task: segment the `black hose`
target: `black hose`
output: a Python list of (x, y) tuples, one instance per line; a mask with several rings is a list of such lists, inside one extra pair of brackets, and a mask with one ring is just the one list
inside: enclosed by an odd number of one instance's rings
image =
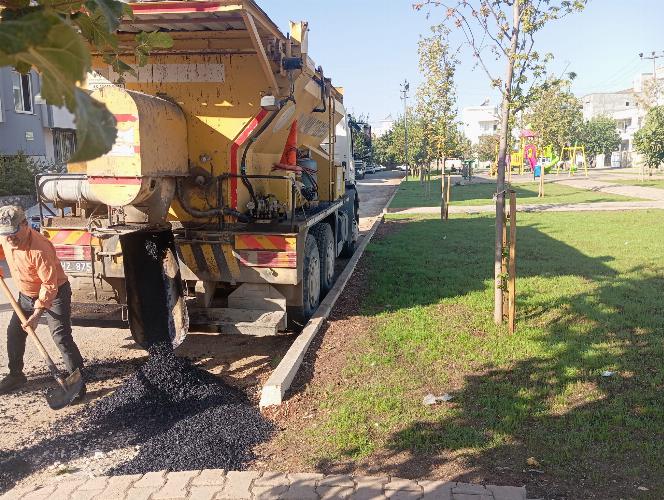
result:
[(236, 210), (226, 207), (220, 207), (208, 210), (199, 210), (192, 207), (186, 199), (182, 190), (182, 179), (178, 178), (176, 181), (176, 195), (179, 202), (183, 209), (190, 215), (195, 218), (208, 218), (219, 217), (224, 215), (236, 217), (240, 222), (247, 223), (251, 222), (252, 219)]
[[(257, 132), (253, 134), (244, 150), (240, 165), (240, 174), (242, 181), (249, 193), (255, 206), (258, 207), (258, 201), (253, 187), (246, 174), (246, 159), (250, 148), (253, 144), (265, 131), (275, 119), (279, 111), (275, 111), (270, 116), (260, 127)], [(295, 103), (294, 97), (292, 95), (280, 101), (280, 109), (286, 102), (291, 101)]]

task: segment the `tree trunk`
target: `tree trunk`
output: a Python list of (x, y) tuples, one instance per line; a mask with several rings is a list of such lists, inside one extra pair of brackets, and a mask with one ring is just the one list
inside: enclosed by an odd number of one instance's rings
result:
[(508, 56), (503, 94), (500, 136), (498, 159), (497, 175), (496, 220), (496, 234), (494, 258), (494, 322), (499, 325), (503, 322), (503, 280), (502, 271), (503, 235), (505, 220), (505, 174), (506, 156), (508, 147), (509, 121), (511, 102), (511, 92), (515, 59), (518, 46), (518, 41), (520, 22), (520, 0), (515, 0), (513, 7), (513, 25), (511, 39), (511, 48)]
[[(441, 220), (444, 220), (445, 208), (445, 173), (444, 169), (445, 161), (445, 156), (443, 156), (442, 162), (442, 166), (440, 169), (441, 173), (441, 203), (440, 207), (441, 209)], [(438, 165), (440, 167), (440, 159), (437, 159)]]

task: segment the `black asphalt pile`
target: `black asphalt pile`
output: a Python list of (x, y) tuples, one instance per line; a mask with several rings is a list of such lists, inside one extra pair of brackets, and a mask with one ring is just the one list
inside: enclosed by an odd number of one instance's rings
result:
[(211, 374), (194, 366), (191, 362), (174, 354), (170, 344), (152, 346), (147, 362), (112, 394), (100, 400), (86, 411), (90, 424), (107, 435), (119, 434), (127, 437), (127, 444), (139, 447), (138, 454), (131, 460), (112, 469), (111, 474), (130, 474), (161, 470), (188, 470), (208, 468), (220, 468), (230, 470), (242, 470), (253, 457), (251, 448), (269, 438), (272, 427), (240, 391), (228, 386)]
[[(18, 481), (36, 471), (45, 469), (55, 463), (76, 462), (78, 467), (94, 466), (98, 454), (108, 457), (117, 452), (116, 458), (107, 460), (116, 465), (109, 471), (104, 468), (103, 473), (117, 475), (166, 470), (191, 470), (207, 468), (242, 470), (254, 459), (252, 448), (270, 437), (273, 427), (241, 391), (225, 384), (218, 378), (174, 354), (171, 344), (152, 346), (148, 360), (136, 369), (115, 392), (81, 408), (81, 412), (64, 418), (50, 428), (34, 436), (20, 449), (3, 449), (0, 441), (0, 496)], [(86, 377), (93, 379), (98, 376), (99, 371), (91, 364)], [(41, 404), (43, 397), (35, 393)]]

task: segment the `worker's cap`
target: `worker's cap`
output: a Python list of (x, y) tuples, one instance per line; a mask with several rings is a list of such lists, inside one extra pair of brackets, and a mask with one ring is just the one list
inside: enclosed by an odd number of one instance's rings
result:
[(10, 205), (0, 207), (0, 236), (10, 236), (16, 234), (18, 231), (22, 222), (26, 221), (26, 216), (24, 211), (20, 206)]

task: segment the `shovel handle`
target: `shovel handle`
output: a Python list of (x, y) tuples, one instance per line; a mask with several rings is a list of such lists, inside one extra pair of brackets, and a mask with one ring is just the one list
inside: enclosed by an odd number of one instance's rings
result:
[[(24, 329), (32, 339), (41, 355), (46, 363), (52, 375), (63, 388), (64, 386), (64, 382), (61, 378), (57, 369), (53, 361), (34, 331), (30, 326), (24, 328)], [(0, 285), (18, 317), (23, 324), (28, 320), (20, 307), (2, 276), (0, 276)]]

